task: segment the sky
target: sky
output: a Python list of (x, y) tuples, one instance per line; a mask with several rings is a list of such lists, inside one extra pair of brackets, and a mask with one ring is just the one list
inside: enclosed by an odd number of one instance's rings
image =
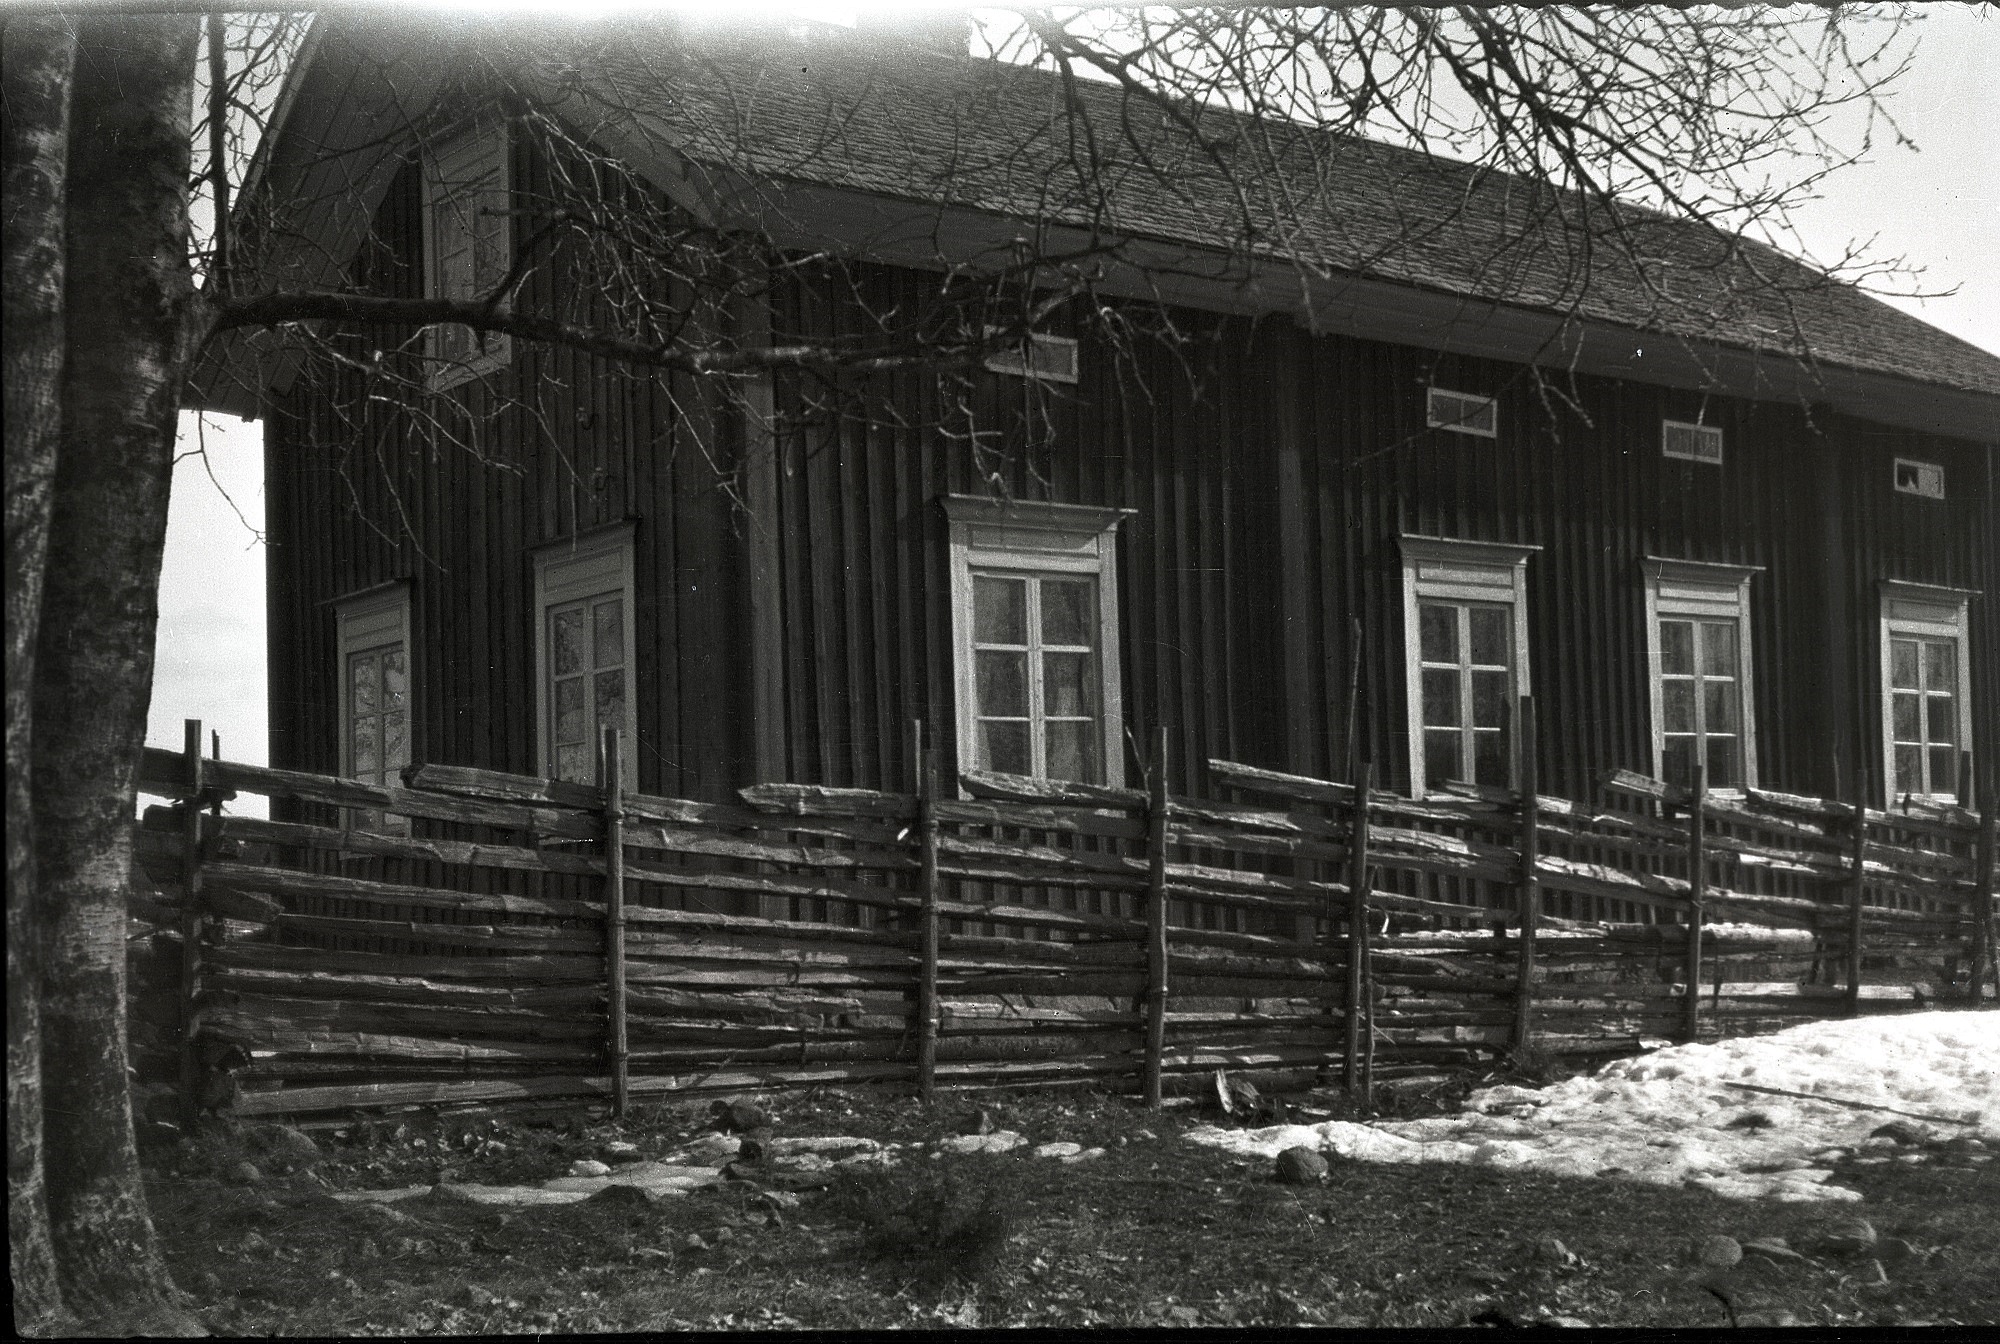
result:
[[(1850, 240), (1874, 240), (1877, 255), (1901, 255), (1924, 272), (1918, 287), (1947, 297), (1883, 297), (1919, 318), (2000, 356), (2000, 97), (2000, 16), (1990, 9), (1947, 4), (1927, 6), (1913, 68), (1890, 107), (1918, 151), (1881, 143), (1870, 162), (1833, 178), (1820, 199), (1806, 204), (1795, 216), (1804, 246), (1817, 256), (1840, 256)], [(197, 417), (184, 414), (163, 573), (156, 678), (148, 730), (148, 744), (179, 749), (186, 717), (220, 733), (224, 757), (257, 765), (267, 761), (264, 655), (262, 425), (211, 415), (197, 433)]]

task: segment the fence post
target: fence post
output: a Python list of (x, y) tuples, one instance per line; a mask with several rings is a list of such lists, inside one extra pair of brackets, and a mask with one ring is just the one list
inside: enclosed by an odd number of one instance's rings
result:
[(1867, 797), (1864, 771), (1856, 770), (1854, 784), (1854, 835), (1850, 878), (1847, 962), (1847, 988), (1845, 1005), (1847, 1016), (1859, 1015), (1861, 981), (1864, 902)]
[(1683, 1003), (1682, 1035), (1688, 1043), (1699, 1040), (1699, 1009), (1703, 968), (1703, 943), (1705, 919), (1706, 873), (1705, 838), (1705, 798), (1707, 778), (1705, 761), (1695, 765), (1692, 795), (1689, 804), (1688, 871), (1689, 903), (1686, 958), (1687, 981)]
[(1521, 804), (1522, 808), (1519, 942), (1517, 952), (1517, 989), (1513, 1038), (1516, 1049), (1529, 1045), (1533, 1028), (1533, 994), (1539, 902), (1537, 867), (1539, 855), (1539, 793), (1537, 759), (1537, 722), (1533, 696), (1524, 694), (1519, 701), (1517, 742), (1521, 755)]
[(916, 1084), (920, 1098), (926, 1105), (934, 1101), (937, 1048), (940, 1023), (938, 984), (939, 934), (938, 898), (939, 834), (935, 808), (938, 786), (934, 751), (925, 749), (922, 720), (911, 720), (910, 743), (917, 784), (917, 823), (920, 848), (920, 888), (921, 911)]
[(607, 1055), (611, 1074), (614, 1118), (624, 1118), (629, 1104), (629, 1066), (625, 956), (625, 866), (623, 836), (624, 808), (620, 735), (615, 726), (601, 724), (598, 759), (599, 781), (604, 793), (603, 813), (606, 878)]
[(1981, 1001), (1983, 980), (1990, 972), (1995, 978), (1996, 998), (2000, 998), (2000, 947), (1996, 947), (1994, 867), (2000, 856), (2000, 835), (1996, 835), (1996, 803), (2000, 801), (2000, 772), (1989, 769), (1981, 772), (1985, 778), (1981, 789), (1980, 828), (1977, 849), (1977, 893), (1975, 958), (1972, 973), (1972, 1000), (1975, 1005)]
[(1362, 1009), (1361, 1104), (1365, 1112), (1373, 1112), (1376, 1038), (1375, 1008), (1376, 986), (1373, 972), (1372, 949), (1373, 932), (1364, 899), (1359, 955), (1359, 963), (1362, 969), (1361, 999)]
[(184, 720), (184, 766), (188, 792), (182, 806), (183, 903), (180, 929), (182, 939), (179, 990), (179, 1021), (178, 1060), (179, 1106), (184, 1132), (190, 1131), (200, 1114), (200, 1067), (195, 1042), (201, 971), (201, 946), (207, 922), (202, 911), (201, 838), (201, 798), (206, 780), (201, 720)]
[(1168, 840), (1169, 806), (1166, 774), (1168, 730), (1163, 723), (1156, 728), (1149, 773), (1148, 830), (1149, 883), (1147, 1020), (1142, 1078), (1144, 1100), (1147, 1107), (1158, 1108), (1162, 1103), (1162, 1071), (1165, 1042), (1165, 1011), (1168, 992), (1168, 952), (1166, 875)]
[(1345, 1028), (1344, 1089), (1351, 1095), (1357, 1087), (1364, 994), (1364, 967), (1366, 958), (1369, 824), (1368, 812), (1374, 772), (1372, 760), (1363, 760), (1355, 784), (1352, 823), (1347, 982), (1344, 1010)]

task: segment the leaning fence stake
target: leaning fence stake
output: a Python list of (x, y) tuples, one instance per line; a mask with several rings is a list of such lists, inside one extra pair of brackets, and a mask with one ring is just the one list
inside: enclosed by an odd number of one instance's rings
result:
[(938, 786), (934, 753), (924, 748), (922, 720), (912, 720), (910, 734), (913, 767), (916, 771), (921, 894), (920, 969), (916, 1073), (919, 1098), (927, 1104), (934, 1100), (938, 1038), (940, 1027), (939, 978), (939, 832), (935, 809)]
[(1686, 967), (1687, 979), (1683, 1004), (1682, 1036), (1686, 1042), (1699, 1040), (1699, 1015), (1703, 961), (1706, 884), (1705, 827), (1705, 801), (1707, 778), (1705, 763), (1697, 763), (1688, 813), (1688, 908)]
[(1982, 1001), (1984, 979), (1991, 973), (1995, 981), (1996, 998), (2000, 998), (2000, 946), (1996, 946), (1995, 897), (1995, 864), (2000, 861), (2000, 835), (1996, 835), (1996, 801), (2000, 799), (2000, 773), (1988, 768), (1980, 773), (1985, 777), (1981, 792), (1981, 807), (1977, 848), (1977, 906), (1975, 912), (1975, 958), (1972, 976), (1972, 1000), (1976, 1004)]
[(1366, 988), (1364, 981), (1367, 929), (1367, 895), (1370, 884), (1368, 865), (1369, 827), (1369, 798), (1373, 781), (1373, 761), (1364, 759), (1354, 788), (1354, 813), (1352, 819), (1350, 900), (1349, 907), (1347, 985), (1344, 1008), (1345, 1030), (1344, 1089), (1352, 1095), (1359, 1081), (1363, 1005)]
[(1162, 1073), (1165, 1044), (1165, 1012), (1168, 993), (1168, 957), (1166, 873), (1168, 844), (1169, 802), (1166, 774), (1168, 732), (1164, 724), (1157, 726), (1150, 764), (1148, 806), (1148, 978), (1146, 1030), (1142, 1078), (1144, 1104), (1155, 1109), (1162, 1105)]
[(1529, 1045), (1533, 1028), (1533, 987), (1540, 900), (1537, 867), (1539, 852), (1539, 792), (1536, 753), (1536, 717), (1533, 696), (1523, 694), (1519, 701), (1517, 742), (1521, 757), (1520, 906), (1516, 977), (1517, 987), (1513, 1039), (1516, 1049)]
[(1865, 858), (1867, 830), (1865, 772), (1856, 770), (1854, 783), (1853, 820), (1854, 828), (1852, 862), (1850, 880), (1848, 929), (1846, 1011), (1849, 1016), (1858, 1015), (1860, 1010), (1865, 882)]
[(625, 956), (625, 870), (623, 832), (624, 810), (619, 731), (611, 724), (600, 725), (599, 760), (599, 781), (604, 793), (604, 836), (606, 874), (607, 1055), (611, 1074), (614, 1116), (622, 1119), (627, 1113), (629, 1101), (629, 1066)]
[(201, 945), (206, 923), (202, 910), (201, 843), (202, 814), (201, 807), (205, 781), (201, 720), (184, 720), (184, 756), (187, 792), (183, 806), (182, 939), (179, 996), (179, 1037), (178, 1046), (179, 1106), (184, 1132), (191, 1130), (200, 1113), (200, 1071), (195, 1042), (201, 978)]

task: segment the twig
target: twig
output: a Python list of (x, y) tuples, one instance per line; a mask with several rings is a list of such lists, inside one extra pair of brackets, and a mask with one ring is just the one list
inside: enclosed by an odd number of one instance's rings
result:
[(1741, 1090), (1822, 1102), (1851, 1109), (1883, 1112), (1932, 1122), (1971, 1126), (1977, 1122), (1957, 1118), (1905, 1111), (1890, 1107), (1822, 1095), (1736, 1082), (1725, 1082), (1725, 1086)]

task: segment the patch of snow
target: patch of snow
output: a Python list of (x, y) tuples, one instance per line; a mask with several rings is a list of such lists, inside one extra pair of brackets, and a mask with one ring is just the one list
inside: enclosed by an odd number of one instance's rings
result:
[[(1502, 1085), (1474, 1093), (1459, 1116), (1372, 1125), (1335, 1121), (1244, 1130), (1204, 1127), (1189, 1132), (1188, 1139), (1243, 1155), (1271, 1159), (1287, 1148), (1304, 1144), (1351, 1160), (1391, 1163), (1450, 1162), (1676, 1186), (1695, 1185), (1734, 1197), (1794, 1202), (1859, 1200), (1859, 1193), (1830, 1182), (1825, 1167), (1870, 1144), (1870, 1134), (1901, 1111), (1942, 1117), (1944, 1121), (1907, 1120), (1926, 1139), (1968, 1135), (2000, 1148), (2000, 1012), (1934, 1012), (1809, 1023), (1765, 1036), (1667, 1047), (1540, 1090)], [(1782, 1097), (1730, 1086), (1747, 1083), (1816, 1097)], [(1858, 1109), (1815, 1099), (1818, 1095), (1885, 1109)], [(1897, 1141), (1883, 1137), (1872, 1146), (1894, 1152)]]
[(954, 1136), (943, 1140), (939, 1145), (941, 1151), (959, 1153), (988, 1152), (995, 1153), (1007, 1152), (1027, 1144), (1026, 1137), (1014, 1131), (1000, 1130), (991, 1133)]
[[(1801, 928), (1780, 928), (1751, 923), (1716, 921), (1704, 923), (1705, 938), (1713, 940), (1738, 940), (1811, 943), (1812, 931)], [(1402, 931), (1384, 936), (1384, 941), (1394, 945), (1429, 942), (1452, 944), (1490, 940), (1496, 936), (1491, 928), (1469, 928), (1457, 929), (1429, 929)], [(1545, 940), (1596, 938), (1608, 935), (1614, 927), (1606, 923), (1566, 928), (1543, 927), (1537, 930), (1537, 938)], [(1668, 923), (1657, 926), (1670, 935), (1678, 935), (1684, 926)], [(1468, 913), (1475, 918), (1481, 912), (1469, 909)]]
[(369, 1190), (328, 1192), (334, 1200), (347, 1203), (370, 1203), (385, 1204), (425, 1195), (433, 1187), (420, 1185)]
[(856, 1152), (879, 1152), (883, 1146), (880, 1142), (871, 1138), (855, 1136), (805, 1136), (773, 1138), (766, 1143), (767, 1151), (778, 1157), (801, 1153), (849, 1155)]

